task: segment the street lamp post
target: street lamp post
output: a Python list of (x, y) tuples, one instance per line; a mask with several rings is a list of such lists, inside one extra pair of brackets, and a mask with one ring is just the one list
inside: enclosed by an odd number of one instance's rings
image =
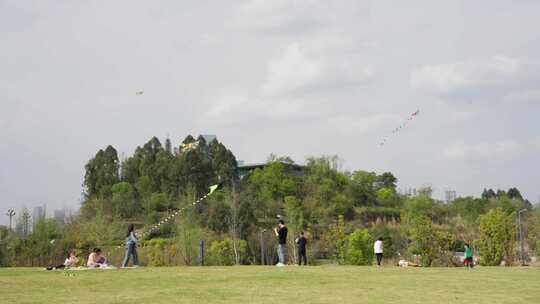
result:
[(17, 215), (16, 214), (15, 210), (11, 208), (9, 209), (8, 210), (6, 214), (9, 218), (9, 230), (12, 231), (12, 220), (13, 216)]
[(518, 211), (518, 225), (520, 244), (520, 254), (522, 266), (524, 266), (525, 265), (524, 254), (523, 232), (522, 230), (521, 223), (521, 213), (528, 211), (528, 209), (523, 209)]

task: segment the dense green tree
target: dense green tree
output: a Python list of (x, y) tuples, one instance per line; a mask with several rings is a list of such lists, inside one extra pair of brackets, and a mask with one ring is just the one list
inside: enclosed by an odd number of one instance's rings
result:
[(514, 244), (515, 228), (511, 219), (502, 209), (492, 209), (487, 214), (480, 216), (480, 238), (479, 243), (481, 258), (481, 263), (485, 265), (489, 265), (493, 266), (500, 265), (502, 260), (512, 254)]
[(306, 230), (309, 218), (309, 210), (304, 207), (302, 201), (295, 196), (286, 196), (285, 199), (285, 210), (288, 220), (288, 224), (294, 234), (296, 234), (301, 231)]
[(263, 202), (271, 200), (278, 200), (283, 201), (285, 197), (295, 195), (297, 190), (297, 184), (293, 175), (289, 172), (286, 164), (279, 162), (274, 162), (269, 164), (262, 169), (257, 169), (249, 176), (249, 184), (256, 189), (258, 196), (258, 200)]
[(338, 171), (339, 165), (339, 159), (335, 156), (326, 156), (318, 158), (308, 158), (305, 170), (305, 175), (303, 179), (303, 191), (307, 201), (314, 203), (309, 207), (320, 209), (320, 216), (314, 217), (312, 212), (312, 219), (323, 217), (331, 218), (335, 219), (339, 216), (343, 216), (351, 220), (354, 216), (353, 206), (355, 205), (349, 195), (350, 191), (350, 181), (348, 176), (343, 173)]
[(213, 182), (224, 182), (226, 186), (232, 186), (233, 183), (237, 181), (237, 176), (236, 172), (237, 168), (237, 162), (235, 157), (231, 151), (227, 149), (224, 145), (216, 140), (214, 140), (208, 145), (209, 156), (211, 160), (211, 165), (213, 173), (216, 178)]
[(422, 266), (426, 267), (430, 267), (434, 261), (438, 259), (448, 265), (450, 259), (452, 254), (451, 249), (455, 239), (450, 233), (434, 227), (432, 220), (428, 216), (422, 215), (411, 216), (407, 221), (408, 232), (412, 242), (409, 248), (410, 253), (415, 254), (419, 254)]
[(352, 188), (352, 194), (355, 201), (355, 205), (360, 206), (373, 205), (377, 204), (376, 203), (377, 194), (374, 185), (377, 180), (377, 176), (375, 172), (359, 171), (353, 172), (351, 184)]
[(129, 157), (122, 161), (120, 170), (121, 170), (120, 176), (122, 181), (128, 182), (132, 184), (135, 184), (141, 176), (140, 167), (142, 156), (142, 149), (139, 147), (137, 147), (133, 156)]
[(346, 263), (353, 265), (371, 265), (373, 261), (374, 254), (373, 249), (373, 239), (369, 234), (368, 230), (364, 229), (358, 229), (349, 235), (347, 244)]
[(85, 194), (87, 198), (94, 197), (96, 196), (106, 198), (111, 196), (111, 186), (119, 182), (119, 165), (120, 167), (117, 151), (111, 146), (107, 146), (106, 150), (99, 150), (95, 156), (95, 157), (88, 161), (85, 167), (86, 172), (84, 180)]
[(510, 188), (507, 193), (508, 197), (508, 198), (512, 199), (523, 200), (523, 198), (520, 192), (517, 188), (513, 187), (515, 188)]
[(378, 205), (386, 207), (401, 207), (402, 203), (402, 199), (401, 198), (394, 188), (384, 187), (377, 190), (376, 194)]
[(429, 197), (424, 195), (422, 195), (410, 199), (405, 202), (405, 208), (404, 212), (408, 218), (412, 218), (420, 216), (421, 217), (426, 217), (432, 219), (435, 215), (436, 206), (435, 205), (435, 201)]
[(222, 201), (218, 201), (213, 203), (208, 212), (208, 221), (207, 225), (212, 231), (220, 233), (227, 233), (229, 225), (228, 221), (231, 215), (231, 211), (229, 206)]
[(150, 210), (160, 212), (166, 211), (169, 207), (169, 200), (166, 194), (158, 192), (154, 192), (156, 193), (152, 193), (152, 194), (149, 201), (149, 206)]
[(135, 198), (135, 191), (133, 187), (130, 183), (125, 182), (121, 182), (116, 184), (112, 186), (112, 199), (114, 210), (116, 215), (122, 218), (130, 218), (136, 216), (140, 213), (141, 209), (140, 205)]
[(147, 176), (142, 176), (137, 179), (136, 183), (134, 183), (134, 186), (137, 192), (139, 199), (143, 202), (143, 206), (148, 210), (151, 210), (151, 207), (147, 208), (150, 198), (152, 194), (152, 183), (151, 179)]
[(502, 196), (507, 196), (507, 194), (504, 190), (498, 189), (496, 193), (496, 197), (499, 198), (504, 197)]
[(454, 215), (458, 215), (469, 222), (473, 222), (477, 220), (479, 216), (485, 213), (488, 207), (488, 200), (484, 199), (469, 197), (461, 197), (454, 200), (450, 203), (450, 210)]
[(497, 194), (491, 188), (488, 190), (487, 190), (484, 188), (482, 195), (481, 194), (482, 199), (487, 199), (496, 198), (497, 196)]
[(388, 188), (393, 189), (395, 190), (397, 182), (397, 178), (390, 172), (384, 172), (384, 173), (376, 177), (376, 181), (378, 185), (377, 189), (378, 188)]

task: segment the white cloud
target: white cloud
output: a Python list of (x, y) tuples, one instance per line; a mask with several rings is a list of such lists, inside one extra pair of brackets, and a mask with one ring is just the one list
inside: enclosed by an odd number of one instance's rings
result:
[(203, 115), (201, 122), (206, 122), (213, 125), (234, 125), (273, 120), (305, 119), (323, 113), (314, 107), (300, 98), (294, 99), (287, 98), (273, 99), (263, 98), (256, 94), (252, 96), (245, 91), (240, 89), (227, 89), (219, 92), (212, 100), (210, 110)]
[(318, 30), (327, 26), (332, 23), (343, 22), (344, 20), (359, 19), (366, 16), (370, 13), (370, 1), (346, 0), (339, 1), (309, 0), (298, 1), (296, 0), (253, 0), (245, 3), (238, 11), (237, 21), (238, 25), (258, 31), (273, 32), (280, 32), (285, 34), (298, 33), (303, 33)]
[(376, 69), (374, 64), (362, 59), (361, 56), (353, 56), (343, 57), (337, 53), (310, 49), (308, 45), (302, 45), (298, 43), (292, 43), (276, 58), (270, 61), (268, 65), (267, 79), (262, 86), (262, 92), (266, 95), (273, 96), (290, 93), (310, 93), (310, 91), (318, 91), (333, 87), (341, 87), (353, 84), (357, 85), (372, 79)]
[(453, 160), (458, 160), (505, 161), (509, 161), (526, 154), (535, 152), (540, 150), (540, 138), (536, 138), (529, 140), (520, 142), (512, 139), (496, 141), (497, 142), (483, 142), (468, 144), (462, 141), (459, 141), (449, 145), (443, 150), (444, 157)]
[(448, 97), (457, 96), (466, 96), (474, 98), (481, 97), (498, 97), (511, 96), (515, 91), (530, 88), (534, 88), (540, 81), (540, 75), (538, 72), (539, 65), (530, 61), (521, 59), (504, 56), (494, 56), (486, 60), (469, 62), (462, 62), (423, 66), (412, 70), (410, 81), (412, 88), (432, 94)]
[(503, 99), (504, 101), (522, 103), (540, 103), (540, 89), (531, 89), (529, 90), (523, 90), (512, 92), (504, 96)]

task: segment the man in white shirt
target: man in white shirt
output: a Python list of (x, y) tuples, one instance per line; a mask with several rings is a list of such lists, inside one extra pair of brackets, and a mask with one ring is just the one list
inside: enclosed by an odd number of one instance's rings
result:
[(376, 256), (377, 262), (377, 266), (380, 267), (381, 265), (383, 254), (383, 240), (380, 236), (374, 244), (374, 252)]

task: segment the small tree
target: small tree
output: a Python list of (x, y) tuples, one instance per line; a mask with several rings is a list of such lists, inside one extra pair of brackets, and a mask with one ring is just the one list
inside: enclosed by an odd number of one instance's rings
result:
[(480, 217), (480, 240), (479, 244), (482, 264), (493, 266), (500, 265), (501, 261), (513, 251), (514, 242), (515, 228), (509, 216), (504, 213), (501, 208), (497, 208)]
[(324, 236), (325, 240), (329, 245), (329, 249), (333, 256), (336, 261), (341, 264), (345, 262), (347, 239), (347, 232), (351, 230), (351, 225), (345, 223), (343, 216), (339, 216), (336, 223), (330, 225), (328, 231)]
[(373, 260), (374, 254), (372, 246), (373, 242), (373, 238), (371, 237), (366, 229), (356, 229), (348, 238), (348, 243), (346, 256), (345, 260), (347, 264), (358, 265), (370, 265)]
[(408, 219), (409, 233), (412, 243), (410, 249), (411, 253), (421, 255), (421, 264), (426, 267), (431, 266), (432, 262), (437, 258), (439, 250), (438, 249), (438, 241), (435, 229), (434, 228), (431, 219), (425, 216), (417, 216)]

